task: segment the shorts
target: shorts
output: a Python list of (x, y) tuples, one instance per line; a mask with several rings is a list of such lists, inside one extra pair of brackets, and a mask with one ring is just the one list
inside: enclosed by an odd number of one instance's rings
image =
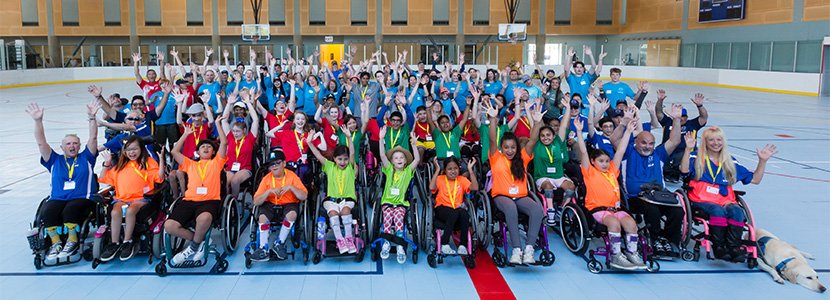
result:
[(553, 178), (545, 178), (543, 177), (536, 180), (536, 186), (540, 188), (544, 182), (550, 182), (554, 187), (556, 189), (560, 188), (566, 181), (573, 183), (573, 181), (568, 178), (564, 176), (562, 177), (557, 179)]
[[(343, 208), (347, 207), (351, 209), (355, 207), (355, 202), (352, 198), (340, 199), (327, 198), (322, 205), (326, 212), (334, 211), (339, 213)], [(335, 201), (340, 200), (342, 201)]]
[(199, 201), (180, 200), (174, 207), (168, 218), (179, 222), (181, 225), (186, 227), (195, 221), (196, 217), (205, 212), (210, 213), (214, 222), (218, 219), (221, 209), (221, 201), (217, 200)]
[(623, 211), (618, 211), (614, 212), (607, 210), (603, 210), (595, 212), (592, 215), (597, 222), (602, 223), (602, 221), (605, 217), (609, 216), (613, 216), (620, 220), (626, 217), (630, 217), (630, 216), (627, 212)]
[[(299, 203), (291, 203), (279, 205), (267, 202), (259, 206), (259, 216), (264, 216), (272, 221), (279, 219), (284, 219), (289, 212), (293, 212), (297, 213), (299, 208)], [(281, 216), (274, 216), (279, 207), (283, 208)]]
[(416, 143), (417, 148), (418, 147), (422, 147), (428, 149), (434, 149), (435, 147), (435, 142), (433, 141), (422, 141), (418, 140)]

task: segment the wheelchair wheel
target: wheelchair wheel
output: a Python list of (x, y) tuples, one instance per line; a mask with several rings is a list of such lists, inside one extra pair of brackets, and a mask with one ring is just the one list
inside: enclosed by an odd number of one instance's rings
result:
[(492, 214), (489, 199), (485, 192), (481, 191), (477, 193), (477, 198), (474, 202), (474, 214), (473, 214), (476, 231), (474, 230), (475, 238), (479, 243), (478, 247), (485, 249), (489, 246), (492, 241)]
[(231, 196), (227, 196), (223, 206), (222, 222), (220, 226), (222, 226), (221, 231), (223, 232), (226, 251), (231, 253), (236, 249), (239, 235), (239, 213), (235, 198)]
[(686, 250), (684, 250), (681, 254), (682, 261), (683, 260), (688, 262), (696, 260), (695, 259), (695, 255), (692, 251)]
[(594, 274), (597, 274), (603, 271), (603, 267), (602, 263), (595, 259), (591, 259), (587, 264), (588, 271)]
[(33, 259), (33, 263), (36, 270), (38, 270), (42, 269), (43, 265), (43, 263), (40, 254), (36, 254)]
[(507, 258), (505, 254), (500, 251), (500, 250), (496, 249), (492, 255), (492, 259), (495, 265), (500, 268), (505, 267), (507, 264)]
[(427, 262), (430, 267), (433, 268), (437, 268), (437, 260), (435, 255), (433, 254), (428, 254), (427, 258)]
[(588, 240), (589, 234), (587, 222), (583, 214), (581, 209), (577, 207), (573, 204), (569, 203), (563, 209), (560, 221), (560, 234), (567, 248), (573, 253), (582, 256), (589, 246)]
[(654, 259), (650, 259), (646, 264), (646, 271), (650, 273), (654, 273), (659, 272), (660, 268), (660, 265), (658, 261)]
[(555, 261), (555, 256), (553, 252), (549, 250), (543, 250), (541, 254), (540, 253), (540, 257), (539, 261), (541, 265), (546, 266), (551, 266)]
[(158, 276), (163, 277), (167, 275), (167, 268), (165, 264), (165, 260), (161, 260), (155, 267), (155, 272)]

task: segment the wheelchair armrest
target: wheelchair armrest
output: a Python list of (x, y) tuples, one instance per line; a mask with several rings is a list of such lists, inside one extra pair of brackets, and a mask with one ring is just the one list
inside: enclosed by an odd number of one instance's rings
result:
[(743, 196), (747, 193), (744, 191), (743, 191), (734, 190), (734, 194), (738, 196)]

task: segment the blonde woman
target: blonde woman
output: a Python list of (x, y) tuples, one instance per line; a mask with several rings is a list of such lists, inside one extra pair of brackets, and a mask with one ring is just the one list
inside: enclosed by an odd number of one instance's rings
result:
[(727, 140), (722, 130), (718, 127), (710, 127), (702, 132), (700, 145), (698, 152), (693, 152), (696, 138), (694, 132), (685, 136), (686, 148), (680, 164), (680, 171), (691, 179), (689, 184), (692, 188), (688, 195), (693, 207), (703, 211), (709, 215), (710, 235), (716, 258), (736, 262), (743, 262), (746, 255), (741, 246), (741, 239), (746, 218), (744, 211), (737, 203), (733, 189), (733, 185), (738, 182), (745, 184), (757, 184), (761, 182), (768, 159), (777, 153), (776, 146), (768, 144), (763, 148), (756, 150), (758, 158), (758, 165), (753, 173), (740, 164), (729, 154)]

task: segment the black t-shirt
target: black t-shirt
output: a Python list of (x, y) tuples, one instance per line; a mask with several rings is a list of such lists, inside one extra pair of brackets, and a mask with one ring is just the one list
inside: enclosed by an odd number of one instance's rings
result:
[[(686, 146), (684, 138), (686, 133), (692, 131), (697, 131), (706, 125), (699, 122), (699, 117), (687, 120), (685, 124), (681, 125), (681, 137), (679, 145), (675, 149), (673, 153), (682, 152)], [(664, 114), (662, 119), (660, 119), (660, 123), (663, 127), (663, 132), (662, 143), (665, 143), (669, 138), (670, 133), (671, 129), (672, 119)]]

